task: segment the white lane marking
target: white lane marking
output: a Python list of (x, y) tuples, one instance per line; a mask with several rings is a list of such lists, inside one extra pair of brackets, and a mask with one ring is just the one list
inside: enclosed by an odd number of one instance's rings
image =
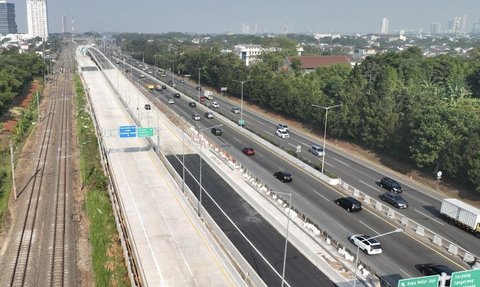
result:
[(359, 222), (371, 230), (375, 233), (376, 233), (377, 236), (379, 233), (380, 232), (378, 232), (372, 228), (371, 227), (360, 220), (359, 221)]
[(426, 215), (428, 214), (423, 213), (416, 209), (413, 210), (415, 211), (426, 217), (427, 219), (431, 219), (431, 220), (436, 222), (440, 224), (440, 225), (444, 225), (445, 224), (435, 219), (431, 216)]
[(296, 145), (293, 144), (289, 142), (287, 144), (291, 146), (296, 148)]
[(302, 144), (307, 147), (311, 147), (311, 145), (304, 142), (299, 142)]
[(312, 189), (313, 192), (323, 198), (327, 201), (328, 201), (330, 200), (323, 195), (314, 189)]
[(380, 191), (377, 187), (371, 185), (366, 183), (361, 180), (358, 181), (360, 182), (365, 185), (366, 185), (375, 190)]
[(346, 166), (350, 167), (350, 165), (349, 164), (338, 159), (337, 158), (333, 158), (334, 160)]
[(413, 277), (408, 273), (402, 269), (400, 267), (399, 270), (408, 276), (405, 276), (411, 278)]
[(237, 137), (232, 137), (235, 141), (239, 142), (241, 141), (236, 138)]

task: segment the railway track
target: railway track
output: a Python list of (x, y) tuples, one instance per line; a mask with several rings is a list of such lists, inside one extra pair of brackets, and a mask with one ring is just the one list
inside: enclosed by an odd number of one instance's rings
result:
[(26, 201), (26, 206), (22, 215), (23, 220), (17, 240), (10, 270), (11, 274), (8, 286), (69, 286), (72, 281), (68, 276), (69, 232), (70, 224), (69, 195), (72, 188), (70, 155), (71, 151), (71, 111), (72, 91), (70, 71), (71, 67), (69, 60), (64, 53), (60, 62), (63, 66), (58, 67), (59, 72), (52, 95), (42, 121), (45, 126), (38, 135), (38, 144), (36, 156), (34, 160), (35, 172), (30, 183), (19, 195), (19, 199)]

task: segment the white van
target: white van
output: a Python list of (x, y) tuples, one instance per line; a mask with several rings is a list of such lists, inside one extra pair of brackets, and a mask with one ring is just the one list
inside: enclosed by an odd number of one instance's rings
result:
[(310, 149), (308, 151), (314, 155), (319, 156), (324, 156), (325, 154), (325, 153), (322, 147), (317, 145), (312, 145)]
[(213, 93), (211, 91), (207, 90), (205, 92), (204, 90), (204, 95), (207, 99), (212, 100), (213, 98)]

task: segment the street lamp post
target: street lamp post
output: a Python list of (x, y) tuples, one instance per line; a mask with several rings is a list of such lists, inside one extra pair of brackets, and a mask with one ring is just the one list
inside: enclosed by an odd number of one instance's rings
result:
[(324, 173), (324, 166), (326, 150), (326, 137), (327, 125), (328, 115), (328, 111), (333, 108), (340, 107), (343, 105), (341, 104), (330, 106), (326, 106), (328, 107), (313, 104), (313, 105), (311, 106), (325, 109), (325, 119), (324, 134), (323, 147), (322, 164), (321, 169), (321, 173)]
[(154, 54), (154, 60), (155, 74), (155, 79), (157, 79), (157, 69), (158, 71), (156, 64), (156, 54)]
[[(359, 255), (359, 245), (357, 245), (356, 256), (355, 266), (354, 277), (354, 282), (353, 287), (357, 286), (356, 285), (357, 277), (357, 270)], [(392, 231), (374, 236), (369, 238), (369, 239), (373, 239), (388, 235), (394, 233), (403, 232), (403, 229), (399, 228)]]
[(252, 80), (237, 81), (239, 80), (233, 80), (233, 81), (241, 83), (241, 98), (240, 115), (240, 121), (239, 124), (240, 122), (243, 126), (243, 84)]
[(201, 80), (200, 73), (201, 69), (205, 68), (203, 67), (199, 68), (198, 69), (198, 88), (197, 86), (198, 94), (198, 100), (200, 103), (201, 89)]
[(289, 228), (290, 216), (291, 208), (292, 194), (288, 193), (279, 192), (275, 192), (278, 193), (288, 195), (289, 197), (288, 213), (286, 215), (287, 219), (286, 232), (285, 238), (284, 255), (283, 259), (282, 276), (282, 282), (281, 287), (283, 287), (285, 284), (285, 274), (286, 264), (287, 252), (288, 242)]
[[(202, 160), (201, 151), (202, 145), (200, 141), (200, 151), (199, 155), (200, 159), (199, 174), (199, 185), (200, 189), (199, 194), (198, 205), (197, 210), (199, 218), (201, 215), (201, 209), (200, 209), (202, 205)], [(204, 128), (199, 130), (199, 134), (201, 137), (201, 135), (204, 130), (222, 126), (223, 124), (213, 126)]]

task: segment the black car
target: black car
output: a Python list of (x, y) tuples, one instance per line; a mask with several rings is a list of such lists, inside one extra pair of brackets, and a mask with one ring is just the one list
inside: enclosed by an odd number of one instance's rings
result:
[(292, 180), (292, 175), (289, 173), (281, 171), (279, 171), (274, 173), (274, 177), (278, 179), (283, 182), (291, 182)]
[(199, 91), (203, 90), (202, 89), (201, 86), (196, 86), (196, 90)]
[(395, 180), (388, 177), (383, 177), (380, 181), (379, 186), (391, 192), (399, 193), (403, 192), (403, 190), (400, 184), (396, 181)]
[(334, 202), (345, 209), (349, 212), (361, 211), (362, 209), (361, 202), (356, 199), (352, 197), (343, 197), (335, 200)]
[(170, 85), (174, 84), (173, 83), (173, 81), (172, 80), (168, 80), (167, 84)]
[(443, 265), (431, 263), (427, 263), (429, 264), (421, 264), (417, 265), (418, 270), (424, 275), (428, 276), (431, 275), (441, 275), (441, 273), (445, 273), (448, 275), (448, 279), (445, 286), (450, 286), (450, 280), (451, 274), (455, 271), (450, 268), (450, 267)]
[(172, 95), (176, 98), (180, 98), (180, 93), (175, 93)]
[(218, 128), (219, 127), (215, 127), (211, 129), (212, 134), (216, 135), (217, 136), (221, 136), (223, 133), (222, 129)]
[(381, 195), (380, 194), (380, 199), (392, 205), (397, 208), (407, 208), (408, 206), (408, 202), (401, 196), (397, 194), (388, 192)]
[(162, 89), (167, 89), (167, 86), (166, 85), (162, 85)]
[(192, 107), (196, 107), (196, 103), (194, 102), (189, 102), (189, 106)]

